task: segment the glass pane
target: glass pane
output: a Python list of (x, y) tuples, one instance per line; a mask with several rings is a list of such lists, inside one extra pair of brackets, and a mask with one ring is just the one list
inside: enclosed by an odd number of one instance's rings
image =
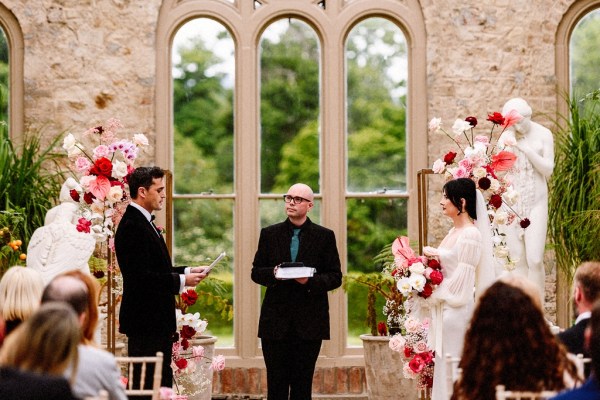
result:
[(9, 101), (9, 52), (7, 39), (4, 30), (0, 27), (0, 120), (9, 123), (8, 109)]
[(591, 12), (581, 19), (573, 31), (570, 42), (571, 86), (571, 92), (575, 98), (579, 98), (599, 88), (600, 76), (600, 70), (597, 65), (600, 65), (600, 48), (598, 40), (600, 36), (600, 8)]
[(320, 53), (318, 39), (312, 28), (300, 20), (291, 18), (279, 20), (270, 25), (263, 34), (260, 42), (261, 98), (261, 193), (284, 193), (292, 183), (300, 182), (308, 184), (315, 192), (319, 192), (319, 73)]
[(346, 45), (347, 95), (347, 164), (348, 168), (347, 181), (347, 192), (382, 192), (392, 190), (406, 192), (406, 99), (407, 59), (406, 40), (401, 30), (388, 20), (381, 18), (370, 18), (357, 25), (350, 33)]
[[(190, 307), (189, 312), (200, 312), (201, 317), (209, 322), (207, 330), (218, 337), (217, 346), (222, 347), (233, 346), (233, 320), (221, 317), (221, 311), (217, 305), (222, 304), (217, 296), (227, 299), (228, 305), (233, 305), (233, 272), (234, 258), (233, 235), (233, 200), (225, 199), (198, 199), (194, 200), (182, 199), (175, 199), (173, 204), (174, 214), (174, 235), (173, 252), (176, 265), (185, 265), (190, 266), (207, 265), (223, 251), (227, 252), (227, 258), (216, 266), (210, 274), (210, 278), (202, 282), (198, 288), (203, 291), (211, 294), (200, 294), (198, 301), (194, 306)], [(214, 300), (211, 305), (210, 300)]]
[[(347, 199), (348, 274), (375, 272), (381, 272), (381, 266), (374, 264), (373, 259), (385, 245), (389, 244), (398, 236), (407, 234), (407, 199), (398, 199), (371, 198), (367, 199)], [(367, 316), (367, 291), (365, 286), (351, 284), (347, 292), (348, 306), (348, 346), (361, 346), (360, 334), (369, 333), (369, 329), (366, 324)], [(385, 321), (382, 309), (384, 304), (383, 300), (379, 299), (375, 307), (378, 321)]]
[[(287, 218), (285, 211), (285, 204), (283, 198), (279, 199), (263, 199), (259, 202), (261, 221), (260, 219), (261, 227), (266, 227), (276, 223), (279, 223), (283, 221)], [(308, 216), (314, 224), (315, 223), (320, 224), (320, 200), (316, 199), (313, 201), (314, 207), (309, 211)]]
[(229, 32), (220, 24), (207, 18), (199, 18), (191, 21), (182, 26), (175, 36), (173, 43), (172, 61), (174, 120), (174, 181), (175, 193), (233, 193), (234, 160), (233, 143), (233, 97), (235, 69), (234, 44)]

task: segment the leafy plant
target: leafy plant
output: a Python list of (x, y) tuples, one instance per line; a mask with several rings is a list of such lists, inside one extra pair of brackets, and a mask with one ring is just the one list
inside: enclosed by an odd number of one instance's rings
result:
[(60, 154), (52, 151), (60, 139), (61, 134), (55, 138), (43, 149), (39, 132), (26, 135), (21, 145), (16, 147), (9, 137), (6, 124), (0, 124), (0, 210), (18, 210), (22, 212), (23, 222), (21, 228), (23, 247), (25, 248), (34, 230), (43, 225), (46, 213), (56, 202), (63, 180), (63, 176), (60, 160), (64, 157)]
[(0, 211), (0, 278), (8, 268), (15, 265), (23, 264), (27, 256), (23, 251), (24, 247), (21, 238), (22, 237), (21, 230), (22, 224), (24, 220), (23, 211), (15, 210)]
[(597, 259), (600, 252), (600, 109), (600, 90), (596, 90), (579, 100), (566, 98), (569, 106), (569, 115), (562, 118), (557, 135), (555, 157), (556, 162), (550, 185), (549, 216), (550, 214), (549, 233), (555, 249), (557, 265), (571, 281), (576, 267), (582, 262)]
[[(378, 336), (378, 328), (376, 302), (378, 296), (384, 299), (386, 303), (384, 310), (387, 310), (388, 320), (394, 320), (394, 317), (403, 315), (404, 311), (403, 307), (404, 297), (397, 288), (395, 279), (390, 275), (379, 272), (373, 272), (369, 273), (349, 273), (343, 277), (343, 289), (347, 292), (351, 289), (354, 284), (364, 285), (368, 288), (367, 303), (367, 314), (366, 325), (369, 327), (371, 335)], [(378, 254), (373, 258), (373, 262), (380, 271), (386, 266), (393, 264), (394, 260), (390, 243), (384, 246)]]

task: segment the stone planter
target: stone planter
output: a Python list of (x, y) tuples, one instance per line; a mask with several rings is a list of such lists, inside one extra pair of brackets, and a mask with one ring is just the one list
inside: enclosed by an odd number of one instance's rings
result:
[(182, 354), (191, 357), (191, 346), (204, 346), (204, 358), (196, 364), (196, 370), (192, 373), (181, 376), (175, 379), (177, 380), (175, 389), (179, 388), (179, 393), (187, 395), (189, 400), (211, 400), (212, 394), (212, 384), (213, 372), (210, 367), (214, 353), (214, 347), (218, 337), (212, 336), (202, 336), (190, 340), (190, 348)]
[(360, 336), (363, 342), (365, 366), (365, 371), (369, 400), (416, 400), (422, 398), (416, 386), (417, 380), (404, 378), (403, 373), (403, 361), (400, 353), (393, 351), (389, 348), (390, 336), (374, 336), (365, 334)]

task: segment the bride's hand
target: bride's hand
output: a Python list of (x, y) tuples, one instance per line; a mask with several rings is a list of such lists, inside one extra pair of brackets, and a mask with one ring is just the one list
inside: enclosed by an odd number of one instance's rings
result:
[(430, 246), (426, 246), (423, 248), (423, 252), (425, 256), (433, 257), (439, 255), (438, 249)]

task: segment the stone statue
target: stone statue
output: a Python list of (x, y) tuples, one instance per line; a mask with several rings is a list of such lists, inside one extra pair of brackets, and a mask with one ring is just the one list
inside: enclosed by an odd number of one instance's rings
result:
[(28, 245), (27, 267), (40, 271), (46, 285), (54, 276), (68, 270), (78, 270), (90, 274), (88, 261), (95, 248), (96, 241), (92, 235), (77, 231), (76, 227), (78, 218), (76, 212), (79, 205), (70, 197), (69, 188), (76, 184), (71, 177), (62, 186), (59, 198), (60, 204), (54, 207), (47, 212), (45, 219), (45, 225), (35, 230)]
[(514, 109), (522, 116), (521, 120), (506, 130), (500, 139), (501, 144), (508, 145), (507, 150), (513, 151), (518, 158), (509, 177), (520, 198), (513, 208), (521, 218), (527, 218), (531, 224), (525, 228), (517, 221), (505, 228), (506, 237), (511, 257), (518, 259), (515, 271), (529, 277), (540, 289), (543, 305), (545, 289), (545, 269), (543, 264), (544, 250), (546, 241), (548, 218), (548, 189), (547, 182), (553, 172), (554, 164), (554, 149), (553, 136), (550, 130), (535, 122), (531, 121), (532, 110), (526, 101), (521, 98), (513, 98), (506, 102), (501, 113), (505, 116)]

